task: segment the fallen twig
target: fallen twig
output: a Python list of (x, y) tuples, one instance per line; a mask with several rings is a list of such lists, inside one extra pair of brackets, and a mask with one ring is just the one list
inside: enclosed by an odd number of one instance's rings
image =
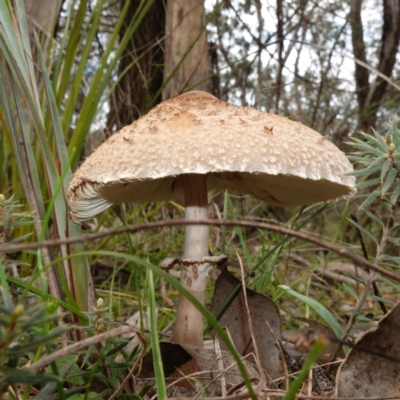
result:
[(144, 230), (183, 225), (191, 225), (228, 226), (237, 226), (247, 228), (256, 228), (294, 237), (310, 242), (327, 249), (353, 261), (357, 265), (370, 269), (396, 281), (400, 283), (400, 275), (370, 262), (344, 248), (338, 247), (331, 244), (316, 237), (309, 233), (304, 233), (277, 225), (251, 221), (242, 221), (228, 220), (224, 221), (216, 220), (194, 220), (177, 219), (164, 221), (148, 223), (132, 226), (127, 226), (116, 229), (112, 229), (101, 232), (89, 234), (77, 237), (72, 237), (62, 240), (60, 239), (29, 243), (5, 246), (0, 246), (0, 253), (11, 253), (24, 250), (41, 248), (88, 241), (97, 239), (112, 235), (127, 233), (133, 233)]
[(104, 341), (113, 337), (122, 335), (126, 333), (135, 332), (140, 338), (141, 336), (140, 330), (133, 326), (128, 325), (124, 325), (119, 327), (105, 332), (83, 340), (63, 348), (48, 355), (49, 356), (44, 357), (37, 362), (33, 364), (22, 367), (23, 369), (30, 370), (38, 370), (45, 367), (55, 361), (65, 356), (73, 353), (78, 352), (90, 346), (98, 343)]

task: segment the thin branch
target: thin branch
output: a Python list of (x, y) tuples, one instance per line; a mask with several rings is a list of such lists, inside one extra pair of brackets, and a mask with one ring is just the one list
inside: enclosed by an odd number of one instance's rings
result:
[[(351, 27), (353, 50), (354, 58), (359, 60), (364, 63), (367, 63), (362, 21), (361, 14), (362, 0), (352, 0), (351, 3), (349, 17)], [(366, 103), (369, 90), (369, 71), (363, 67), (361, 63), (356, 63), (355, 68), (355, 78), (357, 90), (357, 95), (359, 106), (359, 112), (360, 118)]]
[(146, 223), (133, 226), (127, 226), (116, 229), (112, 229), (101, 232), (86, 235), (78, 237), (73, 237), (61, 240), (59, 239), (33, 243), (4, 246), (0, 246), (0, 252), (10, 253), (24, 250), (41, 248), (46, 247), (58, 246), (61, 244), (83, 242), (97, 239), (118, 234), (140, 232), (138, 231), (174, 226), (198, 224), (212, 226), (235, 226), (260, 229), (294, 237), (313, 243), (349, 259), (358, 265), (370, 269), (398, 282), (400, 282), (400, 275), (394, 272), (379, 266), (376, 260), (374, 264), (347, 249), (335, 246), (314, 236), (309, 233), (304, 233), (300, 232), (280, 226), (260, 222), (227, 220), (226, 221), (214, 220), (201, 220), (191, 221), (183, 219), (177, 219), (158, 222)]
[[(347, 51), (332, 50), (334, 54), (341, 56), (341, 57), (349, 59), (355, 62), (356, 64), (361, 66), (381, 78), (385, 81), (391, 86), (400, 92), (400, 86), (395, 81), (367, 63), (351, 55)], [(306, 41), (297, 40), (294, 42), (309, 46), (311, 46), (327, 50), (330, 50), (330, 48), (326, 46), (317, 44), (313, 44)], [(284, 40), (290, 40), (289, 38)]]
[[(356, 229), (362, 249), (365, 260), (369, 260), (368, 254), (367, 252), (366, 245), (361, 232), (359, 228), (356, 225)], [(378, 297), (382, 298), (382, 296), (378, 288), (376, 281), (373, 281), (372, 284), (374, 292), (374, 294)], [(379, 301), (379, 304), (384, 314), (386, 314), (387, 313), (387, 309), (385, 305), (382, 301)], [(351, 219), (358, 224), (358, 219), (356, 213), (351, 213)]]
[[(392, 211), (386, 223), (382, 236), (373, 265), (378, 265), (386, 249), (388, 241), (388, 238), (394, 226), (394, 223), (396, 216), (400, 210), (400, 201), (399, 199), (393, 207)], [(351, 316), (346, 327), (343, 332), (342, 339), (345, 339), (348, 334), (352, 328), (355, 321), (357, 315), (364, 303), (367, 297), (369, 290), (371, 289), (376, 270), (375, 271), (372, 267), (363, 292), (362, 292)]]
[(283, 53), (284, 43), (283, 38), (284, 40), (283, 25), (283, 4), (282, 0), (277, 0), (276, 12), (277, 22), (277, 30), (278, 52), (277, 50), (278, 56), (278, 63), (276, 80), (275, 84), (276, 94), (275, 105), (275, 109), (278, 110), (279, 108), (279, 102), (282, 89), (282, 75), (284, 66)]
[(116, 336), (120, 336), (124, 334), (134, 332), (141, 339), (141, 333), (135, 326), (124, 325), (119, 327), (83, 340), (61, 349), (52, 353), (33, 364), (22, 367), (22, 369), (31, 370), (37, 371), (38, 370), (45, 367), (55, 361), (70, 354), (78, 352), (90, 346), (101, 342), (109, 339)]
[[(383, 1), (383, 20), (380, 57), (379, 64), (377, 69), (387, 77), (391, 77), (395, 66), (400, 38), (400, 0), (393, 0), (391, 1)], [(365, 131), (376, 124), (377, 113), (387, 89), (387, 81), (382, 80), (378, 75), (368, 93), (368, 100), (362, 116), (361, 128)]]
[[(325, 67), (322, 71), (321, 67), (321, 76), (319, 85), (317, 93), (317, 96), (311, 122), (310, 127), (315, 129), (315, 126), (317, 118), (317, 114), (318, 110), (321, 105), (320, 102), (324, 89), (325, 84), (328, 79), (328, 75), (332, 68), (331, 61), (334, 53), (334, 49), (336, 48), (343, 33), (347, 25), (348, 21), (345, 22), (340, 29), (337, 34), (331, 49), (329, 52)], [(331, 107), (327, 107), (328, 111)], [(335, 115), (336, 118), (336, 112)]]

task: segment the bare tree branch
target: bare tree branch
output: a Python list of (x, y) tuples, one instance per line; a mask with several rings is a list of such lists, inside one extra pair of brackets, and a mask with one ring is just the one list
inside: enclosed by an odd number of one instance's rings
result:
[(93, 345), (107, 340), (116, 336), (120, 336), (127, 333), (134, 333), (143, 341), (140, 330), (133, 326), (127, 325), (123, 325), (119, 327), (94, 336), (80, 341), (56, 351), (42, 358), (38, 361), (30, 365), (26, 365), (23, 369), (35, 371), (45, 367), (50, 364), (68, 355), (84, 350), (84, 349)]
[[(400, 38), (400, 0), (385, 0), (383, 3), (383, 22), (381, 44), (381, 48), (379, 64), (377, 68), (380, 72), (388, 77), (391, 77), (396, 60)], [(374, 83), (371, 88), (368, 99), (368, 102), (363, 114), (361, 123), (361, 127), (365, 132), (376, 125), (377, 112), (380, 106), (387, 88), (388, 83), (379, 76), (377, 76)]]
[[(355, 58), (367, 64), (363, 28), (361, 17), (361, 12), (362, 0), (352, 0), (349, 16), (351, 27), (353, 51)], [(369, 71), (356, 62), (355, 67), (355, 76), (357, 96), (359, 107), (359, 119), (360, 119), (366, 103), (369, 90)]]
[[(369, 80), (369, 71), (361, 65), (363, 63), (367, 64), (366, 55), (366, 51), (363, 32), (363, 26), (361, 18), (362, 0), (352, 0), (349, 18), (351, 24), (353, 49), (354, 57), (362, 62), (355, 65), (355, 75), (359, 113), (358, 127), (367, 133), (369, 131), (376, 126), (377, 113), (387, 88), (388, 82), (378, 75), (371, 87)], [(379, 63), (377, 69), (381, 74), (389, 78), (391, 77), (395, 63), (400, 39), (400, 0), (385, 0), (383, 3), (383, 21)]]
[(279, 108), (279, 104), (282, 82), (282, 74), (284, 66), (283, 55), (284, 41), (283, 43), (284, 38), (283, 27), (283, 7), (282, 0), (277, 0), (276, 14), (277, 18), (277, 29), (278, 63), (278, 68), (275, 87), (276, 94), (275, 103), (275, 107), (277, 111)]
[(400, 275), (385, 268), (379, 266), (377, 262), (374, 264), (347, 249), (335, 246), (308, 233), (304, 233), (277, 225), (251, 221), (247, 221), (227, 220), (223, 221), (219, 220), (194, 220), (177, 219), (158, 222), (146, 223), (133, 226), (127, 226), (116, 229), (112, 229), (79, 237), (73, 237), (62, 240), (51, 240), (26, 244), (22, 244), (6, 246), (0, 246), (0, 252), (10, 253), (24, 250), (33, 249), (56, 246), (67, 243), (83, 242), (100, 238), (129, 232), (133, 233), (144, 230), (173, 226), (188, 225), (194, 225), (196, 224), (214, 226), (235, 226), (267, 230), (281, 234), (298, 238), (315, 244), (349, 259), (358, 265), (370, 269), (394, 280), (400, 282)]

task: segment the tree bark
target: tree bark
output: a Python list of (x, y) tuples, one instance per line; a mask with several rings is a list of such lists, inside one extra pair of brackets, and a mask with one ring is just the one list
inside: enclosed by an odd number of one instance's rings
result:
[[(400, 0), (383, 0), (383, 22), (381, 44), (381, 49), (378, 70), (388, 77), (391, 77), (395, 63), (400, 39)], [(376, 125), (377, 113), (387, 88), (388, 82), (377, 76), (373, 84), (370, 89), (368, 103), (364, 111), (361, 122), (361, 129), (368, 130)]]
[[(118, 66), (119, 82), (112, 96), (110, 111), (108, 115), (107, 125), (108, 131), (118, 130), (139, 118), (146, 110), (150, 101), (154, 99), (163, 82), (163, 63), (164, 57), (161, 43), (165, 32), (165, 11), (164, 0), (155, 0), (127, 46)], [(142, 0), (132, 0), (127, 15), (126, 21), (120, 33), (120, 37), (123, 37)], [(152, 104), (158, 104), (161, 100), (160, 94)], [(123, 7), (123, 1), (120, 6)]]
[[(354, 57), (367, 64), (364, 40), (363, 27), (361, 17), (361, 12), (362, 0), (352, 0), (349, 18), (350, 18), (352, 37), (352, 41)], [(357, 90), (357, 96), (359, 107), (359, 120), (363, 109), (364, 109), (368, 94), (369, 88), (369, 71), (364, 67), (359, 64), (355, 63), (355, 78)]]
[(24, 0), (27, 18), (28, 30), (31, 40), (32, 50), (35, 50), (33, 32), (34, 28), (41, 38), (41, 42), (44, 54), (46, 54), (49, 41), (53, 36), (55, 26), (58, 20), (60, 9), (62, 4), (61, 0)]
[(25, 0), (25, 10), (27, 15), (28, 23), (28, 27), (29, 33), (32, 33), (35, 28), (38, 32), (42, 32), (52, 37), (54, 28), (56, 24), (60, 10), (61, 4), (61, 0)]
[[(355, 77), (359, 112), (358, 119), (358, 128), (366, 132), (370, 132), (376, 125), (377, 113), (381, 104), (387, 88), (387, 81), (377, 76), (372, 84), (370, 82), (370, 72), (364, 67), (356, 63), (355, 66)], [(383, 21), (379, 62), (377, 68), (377, 70), (388, 77), (392, 75), (400, 39), (400, 0), (383, 0)], [(361, 16), (362, 4), (363, 0), (352, 0), (349, 17), (351, 25), (353, 50), (354, 57), (364, 63), (367, 63), (362, 21)]]
[(275, 94), (275, 109), (279, 111), (279, 106), (280, 96), (282, 88), (282, 74), (284, 66), (283, 53), (284, 43), (283, 22), (284, 24), (283, 17), (283, 4), (282, 0), (277, 0), (276, 6), (277, 28), (277, 33), (278, 61), (277, 74), (275, 88), (276, 93)]
[(167, 5), (165, 57), (164, 82), (166, 86), (163, 92), (163, 100), (176, 96), (180, 94), (190, 87), (195, 86), (197, 90), (201, 90), (208, 91), (209, 81), (204, 81), (209, 73), (209, 65), (207, 40), (205, 26), (205, 9), (203, 0), (168, 0)]

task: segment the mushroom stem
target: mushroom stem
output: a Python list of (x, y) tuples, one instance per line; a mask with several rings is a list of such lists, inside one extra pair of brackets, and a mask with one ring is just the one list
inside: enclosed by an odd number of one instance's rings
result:
[[(183, 260), (181, 264), (181, 283), (204, 305), (204, 301), (208, 273), (212, 267), (206, 262), (199, 262), (203, 257), (208, 256), (209, 248), (209, 226), (195, 225), (185, 227), (185, 240)], [(203, 347), (203, 317), (199, 310), (184, 296), (180, 295), (178, 306), (177, 315), (172, 341), (181, 344)], [(183, 181), (185, 204), (185, 218), (193, 220), (203, 219), (207, 219), (208, 215), (208, 203), (206, 177), (203, 175), (183, 175)], [(193, 260), (198, 262), (193, 262), (188, 263), (184, 260)]]
[[(208, 201), (206, 179), (205, 175), (188, 175), (183, 177), (184, 181), (185, 218), (191, 220), (208, 219)], [(190, 225), (185, 227), (185, 241), (183, 259), (198, 259), (208, 255), (209, 253), (209, 227), (202, 225)]]

